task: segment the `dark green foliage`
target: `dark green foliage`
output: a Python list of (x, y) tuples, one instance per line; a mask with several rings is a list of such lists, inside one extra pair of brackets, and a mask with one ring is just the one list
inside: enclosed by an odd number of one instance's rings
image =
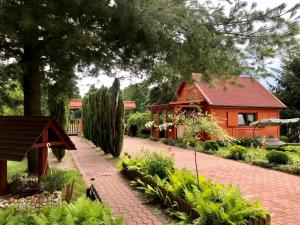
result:
[(124, 106), (123, 95), (120, 89), (120, 85), (118, 80), (116, 79), (113, 84), (111, 88), (102, 87), (99, 89), (92, 87), (89, 91), (84, 97), (83, 102), (83, 108), (82, 113), (84, 128), (83, 132), (85, 137), (93, 142), (97, 146), (101, 148), (107, 155), (109, 153), (118, 158), (121, 153), (123, 144), (124, 128)]
[[(49, 95), (48, 105), (50, 116), (54, 117), (58, 121), (62, 128), (66, 131), (67, 127), (68, 127), (69, 109), (69, 101), (67, 97), (65, 96), (60, 96), (58, 92), (58, 94), (54, 93), (54, 89)], [(65, 149), (59, 149), (53, 148), (52, 151), (55, 156), (60, 163), (61, 161), (65, 155)]]
[[(299, 53), (285, 60), (283, 70), (276, 78), (277, 83), (273, 86), (273, 90), (275, 94), (288, 108), (281, 110), (281, 118), (287, 118), (287, 119), (296, 117), (300, 117), (300, 91), (299, 87), (300, 83), (300, 57)], [(299, 140), (297, 134), (299, 129), (298, 124), (291, 124), (288, 126), (281, 126), (281, 133), (289, 137), (289, 142), (295, 142)]]
[(102, 204), (97, 202), (94, 202), (85, 198), (80, 198), (74, 203), (68, 204), (64, 202), (56, 207), (48, 205), (44, 206), (40, 211), (29, 210), (21, 212), (12, 207), (4, 210), (0, 211), (0, 225), (9, 224), (36, 225), (68, 224), (69, 225), (94, 225), (98, 224), (109, 225), (123, 225), (123, 219), (119, 217), (115, 218), (112, 214), (109, 208)]
[(162, 142), (167, 145), (176, 146), (176, 140), (172, 139), (163, 139), (163, 141)]
[(214, 152), (219, 150), (219, 146), (217, 142), (215, 141), (205, 141), (203, 144), (203, 148), (204, 152)]
[[(213, 182), (202, 176), (201, 175), (197, 181), (197, 177), (191, 172), (185, 169), (176, 169), (167, 173), (167, 176), (162, 179), (150, 173), (144, 169), (148, 162), (152, 160), (151, 157), (144, 157), (141, 164), (140, 156), (131, 158), (127, 157), (124, 158), (124, 164), (130, 165), (128, 169), (135, 169), (140, 171), (149, 177), (151, 177), (155, 183), (171, 192), (175, 195), (189, 202), (200, 215), (202, 217), (209, 218), (212, 223), (210, 224), (223, 225), (228, 224), (245, 225), (249, 223), (249, 219), (264, 217), (266, 213), (259, 202), (253, 202), (249, 203), (242, 195), (241, 191), (235, 187)], [(144, 184), (143, 182), (138, 181), (133, 184), (140, 186), (138, 188), (142, 190), (151, 198), (157, 200), (163, 203), (169, 200), (162, 196), (160, 191), (148, 184)], [(199, 223), (190, 223), (194, 225)], [(176, 206), (174, 206), (174, 207), (176, 211)]]
[(129, 158), (128, 156), (124, 157), (122, 160), (127, 166), (128, 164), (129, 169), (139, 169), (142, 173), (153, 176), (157, 176), (156, 175), (162, 179), (167, 177), (169, 172), (173, 172), (175, 168), (174, 167), (174, 158), (167, 154), (167, 152), (162, 152), (164, 151), (158, 152), (154, 151), (142, 150), (139, 155), (133, 158)]
[(51, 193), (52, 193), (55, 191), (61, 191), (64, 187), (66, 184), (66, 179), (64, 174), (65, 172), (61, 170), (53, 169), (55, 170), (49, 171), (48, 171), (46, 175), (42, 177), (41, 184), (42, 182), (42, 187), (47, 191)]
[(246, 156), (247, 150), (245, 147), (239, 145), (235, 145), (229, 148), (230, 151), (228, 157), (228, 158), (238, 160), (244, 160)]
[(146, 128), (145, 125), (150, 119), (150, 114), (149, 112), (145, 112), (141, 113), (140, 112), (136, 112), (136, 113), (131, 114), (127, 120), (127, 127), (128, 135), (133, 136), (140, 134), (149, 134), (149, 132)]
[(266, 154), (266, 158), (270, 163), (279, 164), (287, 164), (289, 160), (289, 159), (288, 155), (284, 152), (279, 151), (275, 150), (272, 150)]

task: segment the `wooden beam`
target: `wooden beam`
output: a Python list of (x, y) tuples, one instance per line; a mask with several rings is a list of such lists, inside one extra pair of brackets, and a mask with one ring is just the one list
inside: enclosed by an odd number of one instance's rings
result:
[(0, 160), (0, 196), (6, 194), (7, 190), (7, 160)]
[[(47, 158), (48, 160), (48, 150), (47, 146), (45, 147), (39, 148), (39, 167), (38, 176), (40, 177), (44, 175), (47, 171), (48, 165)], [(42, 138), (43, 143), (47, 143), (48, 141), (48, 128), (47, 128), (43, 131)]]
[(37, 143), (31, 146), (33, 147), (30, 148), (42, 148), (47, 147), (47, 144), (49, 143), (50, 145), (50, 147), (60, 146), (65, 144), (64, 142), (60, 141), (55, 141), (51, 142), (45, 143)]

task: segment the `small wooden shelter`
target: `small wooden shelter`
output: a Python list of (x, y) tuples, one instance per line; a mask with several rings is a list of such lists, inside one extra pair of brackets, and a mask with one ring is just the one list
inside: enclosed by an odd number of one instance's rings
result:
[(47, 169), (48, 147), (46, 146), (70, 150), (76, 150), (76, 148), (68, 136), (56, 120), (50, 117), (42, 117), (0, 116), (0, 196), (7, 192), (7, 161), (22, 161), (30, 150), (39, 151), (39, 168), (38, 175), (39, 177), (44, 175)]

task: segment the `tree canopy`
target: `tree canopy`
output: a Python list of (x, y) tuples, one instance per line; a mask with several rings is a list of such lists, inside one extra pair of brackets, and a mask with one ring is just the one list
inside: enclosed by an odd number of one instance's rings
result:
[(276, 95), (288, 108), (283, 110), (281, 115), (283, 118), (287, 118), (300, 117), (300, 61), (300, 55), (293, 57), (285, 62), (284, 69), (279, 75), (276, 79), (276, 86), (272, 87)]
[[(122, 69), (129, 70), (134, 73), (147, 74), (156, 62), (164, 62), (186, 77), (193, 72), (201, 72), (208, 80), (220, 75), (227, 76), (234, 75), (246, 70), (260, 72), (265, 72), (264, 64), (266, 57), (273, 56), (280, 50), (285, 49), (292, 50), (298, 30), (295, 12), (299, 5), (288, 10), (284, 4), (277, 7), (263, 11), (257, 10), (255, 4), (248, 6), (246, 1), (221, 1), (219, 5), (215, 6), (208, 1), (202, 4), (197, 1), (177, 0), (114, 0), (68, 0), (64, 1), (46, 0), (42, 1), (30, 0), (23, 1), (9, 0), (2, 0), (0, 6), (0, 60), (5, 61), (7, 67), (17, 66), (20, 70), (18, 78), (23, 85), (24, 97), (24, 115), (41, 115), (41, 92), (42, 83), (60, 83), (69, 84), (75, 76), (74, 70), (84, 71), (90, 74), (97, 74), (100, 69), (113, 76), (116, 69)], [(229, 5), (229, 14), (224, 8), (224, 3)]]

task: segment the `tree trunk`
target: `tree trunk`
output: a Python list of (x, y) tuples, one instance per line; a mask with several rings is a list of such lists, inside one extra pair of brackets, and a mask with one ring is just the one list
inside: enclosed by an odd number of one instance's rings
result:
[[(31, 47), (24, 47), (24, 54), (22, 62), (23, 78), (23, 82), (24, 104), (24, 116), (41, 116), (41, 85), (40, 62), (40, 58), (38, 52), (35, 48)], [(28, 173), (36, 174), (38, 170), (38, 149), (33, 149), (27, 154), (28, 164)]]

